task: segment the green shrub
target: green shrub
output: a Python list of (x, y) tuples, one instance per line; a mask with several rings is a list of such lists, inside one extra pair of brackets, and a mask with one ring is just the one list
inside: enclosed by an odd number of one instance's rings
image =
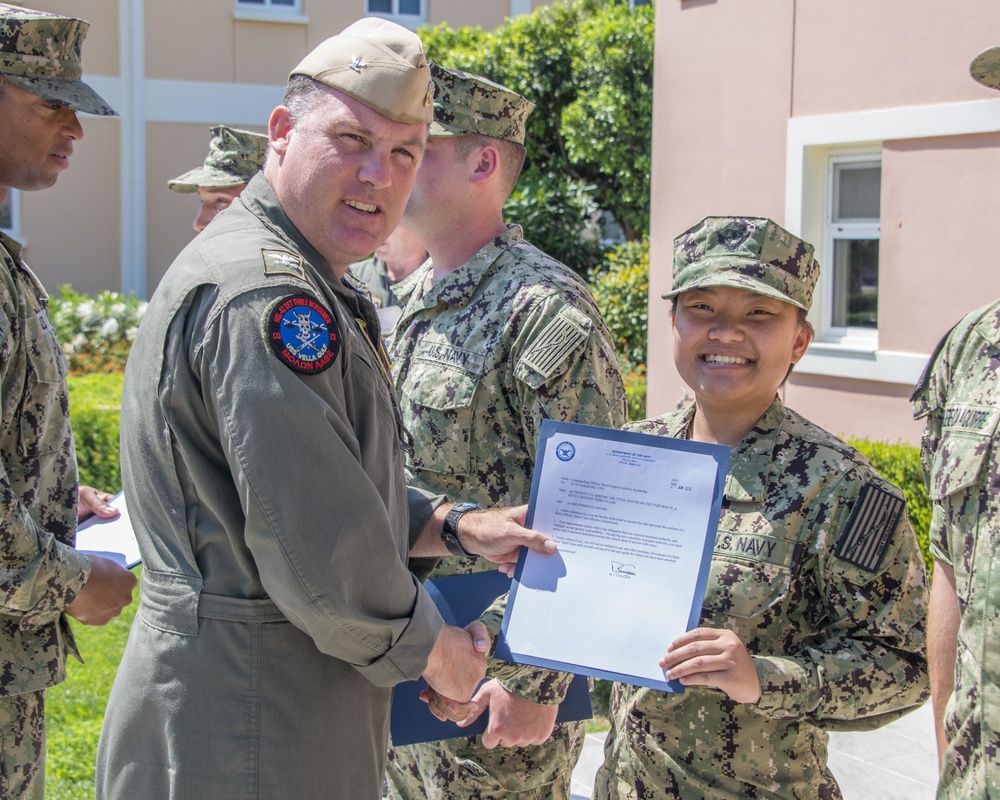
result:
[(608, 252), (601, 267), (591, 272), (591, 290), (613, 337), (620, 361), (628, 400), (629, 420), (637, 420), (645, 417), (646, 397), (646, 353), (648, 333), (649, 250), (648, 239), (640, 242), (628, 242)]
[(55, 295), (50, 299), (49, 312), (58, 339), (66, 355), (71, 373), (76, 374), (113, 371), (122, 372), (139, 324), (147, 306), (146, 302), (134, 297), (106, 290), (92, 296), (81, 294), (68, 285), (61, 285)]
[(932, 506), (928, 491), (924, 483), (918, 447), (902, 442), (893, 444), (861, 438), (857, 439), (847, 439), (848, 444), (854, 447), (869, 459), (877, 471), (888, 480), (902, 489), (906, 497), (908, 514), (929, 570), (934, 562), (929, 550), (929, 532), (932, 510)]
[(113, 493), (121, 489), (121, 473), (119, 455), (119, 430), (123, 375), (113, 372), (105, 374), (70, 375), (67, 381), (70, 395), (70, 411), (80, 473), (80, 483)]

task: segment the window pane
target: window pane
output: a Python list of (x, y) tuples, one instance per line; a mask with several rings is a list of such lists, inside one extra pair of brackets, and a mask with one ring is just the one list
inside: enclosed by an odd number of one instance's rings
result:
[(877, 328), (878, 270), (879, 239), (834, 240), (833, 308), (832, 325), (839, 327)]
[(835, 167), (835, 183), (836, 200), (834, 221), (853, 219), (878, 219), (880, 215), (880, 197), (881, 167), (868, 165), (856, 166), (843, 164)]
[(390, 14), (393, 12), (392, 5), (392, 0), (368, 0), (368, 13), (375, 13)]
[(12, 226), (11, 196), (9, 192), (0, 205), (0, 228), (5, 229), (10, 229)]
[(237, 5), (257, 5), (259, 6), (264, 4), (265, 0), (237, 0)]
[(295, 3), (295, 0), (271, 0), (271, 4), (274, 6), (290, 7), (294, 7)]
[(420, 6), (421, 4), (421, 0), (399, 0), (399, 13), (402, 15), (406, 15), (419, 16), (421, 12)]

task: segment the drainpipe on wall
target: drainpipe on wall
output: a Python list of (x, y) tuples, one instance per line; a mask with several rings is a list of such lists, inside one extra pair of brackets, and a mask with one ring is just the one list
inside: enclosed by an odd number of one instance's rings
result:
[(146, 151), (144, 85), (144, 0), (119, 0), (120, 78), (122, 88), (120, 178), (121, 209), (120, 214), (121, 240), (121, 287), (123, 292), (131, 292), (140, 297), (146, 297)]

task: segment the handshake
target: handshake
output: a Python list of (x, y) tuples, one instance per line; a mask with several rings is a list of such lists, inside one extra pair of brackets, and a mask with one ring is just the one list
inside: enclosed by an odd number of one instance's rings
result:
[[(492, 698), (504, 690), (488, 684), (475, 693), (485, 675), (487, 664), (486, 658), (491, 646), (489, 631), (481, 621), (475, 620), (463, 629), (448, 624), (443, 627), (430, 654), (423, 676), (430, 688), (421, 695), (437, 718), (468, 724), (475, 720), (485, 708), (497, 702)], [(556, 543), (545, 535), (524, 528), (526, 506), (470, 512), (461, 517), (460, 542), (465, 550), (498, 563), (501, 570), (511, 575), (522, 545), (543, 554), (552, 554), (556, 549)], [(552, 721), (540, 728), (534, 739), (541, 737), (538, 742), (520, 741), (515, 744), (539, 743), (547, 738), (558, 706), (542, 707), (552, 714)], [(410, 555), (437, 555), (442, 554), (415, 546)], [(529, 703), (517, 698), (505, 698), (506, 703)], [(510, 746), (516, 742), (501, 741), (498, 734), (495, 744)], [(491, 747), (489, 734), (483, 737), (484, 744)], [(441, 516), (448, 509), (443, 507), (435, 516)]]

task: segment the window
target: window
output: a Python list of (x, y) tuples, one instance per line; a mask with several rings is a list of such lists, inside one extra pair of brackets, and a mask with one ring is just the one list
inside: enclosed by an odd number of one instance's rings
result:
[(249, 9), (277, 9), (293, 11), (299, 11), (300, 0), (236, 0), (236, 6)]
[(401, 24), (414, 27), (426, 21), (426, 15), (425, 0), (367, 0), (367, 14), (388, 18)]
[(309, 19), (302, 14), (302, 0), (234, 0), (234, 17), (241, 20), (301, 24), (307, 24)]
[(829, 160), (828, 180), (829, 190), (826, 221), (827, 233), (827, 251), (821, 263), (829, 265), (824, 283), (821, 334), (823, 341), (877, 345), (878, 311), (881, 163), (878, 153), (832, 155)]
[(20, 239), (20, 211), (19, 196), (17, 190), (9, 190), (5, 198), (0, 204), (0, 229), (4, 233), (16, 239)]

